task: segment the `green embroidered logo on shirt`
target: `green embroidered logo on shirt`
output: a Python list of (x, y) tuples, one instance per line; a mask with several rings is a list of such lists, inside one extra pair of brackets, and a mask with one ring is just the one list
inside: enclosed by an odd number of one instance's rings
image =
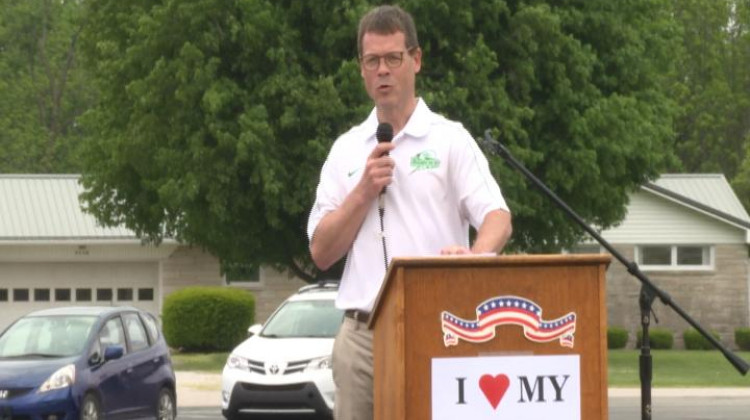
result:
[(435, 152), (432, 150), (427, 150), (419, 153), (415, 155), (411, 158), (411, 168), (415, 171), (423, 170), (434, 169), (440, 166), (440, 160), (435, 157)]

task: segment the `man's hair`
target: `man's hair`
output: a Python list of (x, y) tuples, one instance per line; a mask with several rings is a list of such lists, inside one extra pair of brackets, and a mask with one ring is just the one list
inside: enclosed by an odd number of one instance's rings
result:
[(398, 32), (404, 32), (406, 48), (410, 50), (419, 46), (415, 24), (410, 14), (398, 6), (384, 5), (373, 9), (360, 19), (358, 33), (358, 52), (360, 57), (362, 54), (362, 42), (363, 38), (366, 33), (376, 33), (382, 35), (389, 35)]

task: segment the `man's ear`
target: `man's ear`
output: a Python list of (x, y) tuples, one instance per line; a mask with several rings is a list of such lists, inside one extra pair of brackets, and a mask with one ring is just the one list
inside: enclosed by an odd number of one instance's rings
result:
[(414, 60), (414, 69), (415, 75), (417, 72), (418, 74), (421, 69), (421, 64), (422, 52), (421, 48), (418, 47), (413, 51), (412, 56)]

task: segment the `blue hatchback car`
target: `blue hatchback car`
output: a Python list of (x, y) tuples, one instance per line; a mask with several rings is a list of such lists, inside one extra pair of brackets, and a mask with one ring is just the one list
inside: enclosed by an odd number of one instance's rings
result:
[(64, 307), (33, 312), (15, 321), (0, 336), (0, 420), (80, 420), (151, 418), (174, 420), (176, 416), (175, 377), (166, 343), (153, 316), (136, 308), (128, 307)]

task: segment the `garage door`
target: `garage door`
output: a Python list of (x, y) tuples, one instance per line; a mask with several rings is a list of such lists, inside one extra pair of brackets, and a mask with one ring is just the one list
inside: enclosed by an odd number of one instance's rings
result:
[(159, 270), (157, 262), (100, 262), (95, 263), (0, 263), (0, 330), (22, 315), (35, 310), (53, 307), (77, 305), (115, 306), (126, 305), (144, 309), (156, 315), (159, 315)]

